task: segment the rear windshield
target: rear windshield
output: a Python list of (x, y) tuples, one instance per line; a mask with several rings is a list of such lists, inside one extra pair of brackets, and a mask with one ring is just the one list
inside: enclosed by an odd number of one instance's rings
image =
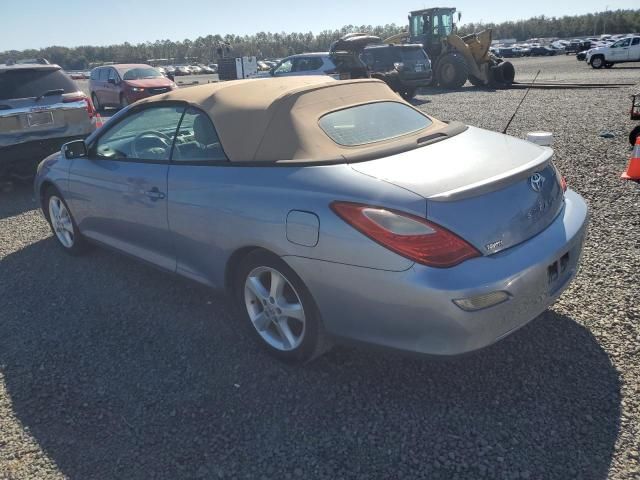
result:
[(379, 142), (415, 132), (429, 127), (432, 123), (430, 119), (405, 104), (390, 101), (366, 104), (348, 108), (326, 114), (320, 119), (319, 124), (323, 131), (337, 144), (345, 146), (355, 146)]
[(150, 68), (137, 68), (131, 69), (125, 72), (123, 76), (123, 80), (131, 80), (149, 78), (155, 78), (162, 77), (160, 72), (153, 68), (149, 67)]
[(78, 89), (74, 82), (59, 69), (26, 69), (11, 69), (0, 73), (0, 100), (5, 100), (23, 98), (37, 97), (48, 91), (53, 90), (63, 89), (65, 93), (72, 93), (78, 91)]

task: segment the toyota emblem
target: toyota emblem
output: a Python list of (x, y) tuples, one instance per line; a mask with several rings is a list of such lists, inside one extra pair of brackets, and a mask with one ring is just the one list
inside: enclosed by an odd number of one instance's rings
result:
[(541, 192), (545, 179), (543, 175), (539, 173), (535, 173), (529, 177), (529, 183), (533, 191), (537, 192)]

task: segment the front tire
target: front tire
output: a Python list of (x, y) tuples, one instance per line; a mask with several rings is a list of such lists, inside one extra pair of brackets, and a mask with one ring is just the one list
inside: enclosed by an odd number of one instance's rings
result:
[(466, 82), (469, 76), (466, 62), (460, 55), (448, 54), (438, 61), (437, 72), (438, 82), (441, 87), (449, 89), (457, 89), (463, 86)]
[(601, 54), (596, 56), (592, 57), (590, 63), (593, 69), (602, 69), (605, 64), (604, 58)]
[(325, 334), (316, 305), (308, 290), (298, 275), (279, 257), (263, 250), (255, 250), (246, 256), (237, 268), (234, 285), (235, 302), (242, 321), (260, 345), (276, 358), (289, 363), (301, 363), (310, 361), (328, 350)]
[(56, 189), (51, 187), (45, 192), (43, 207), (44, 212), (53, 234), (56, 239), (59, 246), (67, 253), (72, 255), (76, 255), (80, 254), (86, 250), (87, 245), (86, 241), (80, 232), (67, 205), (62, 196)]

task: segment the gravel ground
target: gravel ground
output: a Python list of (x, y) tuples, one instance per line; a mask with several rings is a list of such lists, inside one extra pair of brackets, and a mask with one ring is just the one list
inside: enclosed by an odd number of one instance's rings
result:
[[(357, 347), (340, 347), (308, 366), (295, 368), (273, 362), (237, 331), (225, 297), (106, 250), (96, 249), (84, 257), (70, 258), (60, 253), (32, 201), (30, 189), (18, 187), (0, 198), (0, 479), (345, 478), (640, 479), (640, 310), (636, 301), (640, 279), (640, 185), (618, 179), (630, 155), (626, 137), (633, 124), (627, 116), (630, 89), (581, 91), (531, 91), (509, 132), (518, 137), (535, 128), (555, 132), (556, 162), (570, 184), (591, 203), (592, 222), (577, 280), (550, 310), (507, 339), (478, 353), (455, 359), (441, 360)], [(428, 91), (415, 103), (442, 119), (454, 119), (500, 131), (522, 96), (522, 91), (491, 92), (465, 88), (455, 92)], [(571, 57), (515, 60), (520, 80), (529, 80), (542, 68), (540, 79), (628, 82), (638, 80), (639, 64), (596, 72)], [(601, 130), (613, 131), (615, 139), (600, 138)]]

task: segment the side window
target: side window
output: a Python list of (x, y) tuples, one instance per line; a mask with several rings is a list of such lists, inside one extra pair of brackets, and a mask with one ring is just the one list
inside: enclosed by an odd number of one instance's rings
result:
[(322, 58), (318, 57), (310, 57), (309, 60), (309, 70), (317, 70), (321, 68), (323, 64)]
[(640, 37), (635, 37), (637, 38), (633, 38), (632, 43), (632, 45), (639, 45), (640, 43)]
[(173, 163), (188, 162), (225, 161), (228, 160), (220, 143), (219, 138), (209, 116), (201, 110), (191, 107), (189, 107), (185, 113), (180, 125), (179, 136), (176, 142), (172, 158)]
[(168, 161), (175, 136), (184, 108), (183, 106), (160, 106), (147, 108), (141, 111), (133, 112), (116, 124), (100, 137), (94, 147), (94, 156), (99, 159), (118, 160), (131, 160)]
[(108, 71), (108, 78), (109, 80), (112, 79), (116, 80), (117, 79), (117, 75), (115, 69), (111, 68), (109, 68)]
[(97, 80), (99, 75), (99, 71), (98, 69), (94, 69), (91, 71), (90, 78), (92, 80)]
[(278, 66), (276, 70), (274, 72), (275, 75), (280, 75), (288, 73), (290, 73), (292, 69), (292, 61), (290, 60), (286, 60)]
[(305, 57), (300, 57), (293, 59), (293, 61), (292, 72), (304, 72), (310, 70), (309, 67), (309, 59)]
[(106, 81), (107, 79), (108, 73), (108, 69), (106, 68), (101, 68), (99, 71), (99, 80), (102, 81)]

